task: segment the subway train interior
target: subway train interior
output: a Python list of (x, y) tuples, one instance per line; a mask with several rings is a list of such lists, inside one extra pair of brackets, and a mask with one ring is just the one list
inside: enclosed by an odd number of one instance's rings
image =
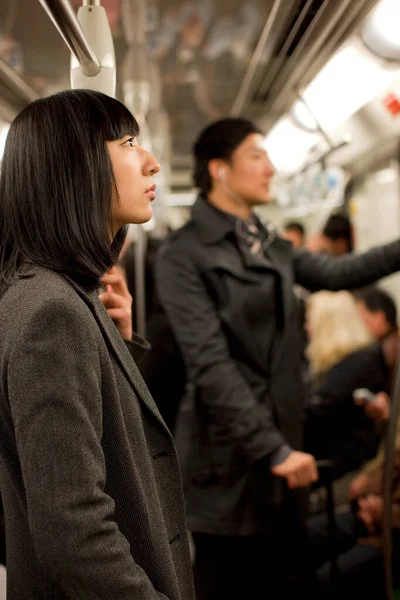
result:
[[(128, 226), (125, 269), (133, 300), (132, 308), (135, 331), (146, 339), (154, 303), (150, 297), (155, 285), (151, 271), (156, 245), (188, 222), (199, 191), (194, 184), (193, 143), (209, 124), (228, 117), (249, 119), (263, 134), (263, 146), (274, 172), (269, 185), (269, 200), (256, 207), (255, 212), (274, 234), (288, 239), (312, 253), (331, 254), (330, 260), (343, 260), (334, 254), (358, 254), (400, 239), (400, 0), (0, 0), (0, 167), (10, 125), (19, 112), (38, 99), (64, 90), (84, 88), (100, 91), (123, 102), (140, 122), (139, 144), (154, 155), (162, 168), (155, 176), (157, 193), (150, 222)], [(400, 399), (400, 359), (395, 358), (384, 416), (377, 418), (384, 455), (379, 494), (381, 519), (372, 542), (362, 542), (377, 549), (381, 563), (376, 590), (369, 598), (400, 598), (399, 523), (395, 504), (399, 502), (398, 427)], [(321, 486), (313, 486), (309, 494), (309, 513), (328, 514), (331, 536), (335, 547), (335, 514), (344, 514), (356, 502), (349, 491), (356, 477), (363, 476), (365, 458), (332, 479), (328, 473)], [(379, 281), (379, 290), (386, 292), (395, 309), (400, 310), (400, 274), (395, 273)], [(337, 250), (340, 233), (329, 234), (328, 222), (338, 215), (348, 224), (346, 248)], [(314, 295), (305, 287), (295, 291), (311, 315)], [(7, 565), (0, 565), (0, 600), (6, 599)], [(330, 577), (341, 579), (336, 550), (332, 550)], [(290, 237), (294, 230), (303, 237), (301, 242)], [(357, 385), (358, 390), (369, 392), (367, 383)], [(197, 556), (192, 542), (192, 561)], [(330, 597), (337, 597), (331, 584)], [(355, 294), (353, 303), (363, 303)]]

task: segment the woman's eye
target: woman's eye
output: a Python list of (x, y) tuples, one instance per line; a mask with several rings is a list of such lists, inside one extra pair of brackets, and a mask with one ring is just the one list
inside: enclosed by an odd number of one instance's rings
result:
[(131, 138), (127, 140), (124, 144), (124, 145), (128, 145), (133, 148), (134, 146), (135, 148), (135, 138)]

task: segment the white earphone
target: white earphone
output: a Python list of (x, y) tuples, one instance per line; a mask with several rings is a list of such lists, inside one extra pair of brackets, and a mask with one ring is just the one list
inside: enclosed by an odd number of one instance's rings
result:
[(226, 179), (225, 178), (225, 170), (223, 168), (219, 168), (218, 173), (218, 177), (222, 180)]

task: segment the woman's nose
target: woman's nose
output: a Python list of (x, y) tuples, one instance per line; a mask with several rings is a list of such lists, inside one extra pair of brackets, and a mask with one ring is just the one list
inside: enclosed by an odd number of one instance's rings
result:
[(146, 166), (146, 174), (153, 175), (157, 174), (160, 170), (160, 165), (157, 161), (153, 156), (149, 154)]

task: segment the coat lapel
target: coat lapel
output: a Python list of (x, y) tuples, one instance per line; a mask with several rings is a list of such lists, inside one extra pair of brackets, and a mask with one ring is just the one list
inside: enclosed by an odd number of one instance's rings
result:
[(278, 237), (267, 250), (264, 257), (260, 256), (254, 255), (245, 248), (241, 248), (241, 252), (243, 257), (243, 262), (247, 273), (257, 271), (259, 279), (263, 277), (263, 270), (273, 271), (278, 274), (277, 285), (280, 286), (282, 307), (280, 312), (276, 314), (277, 322), (281, 321), (282, 334), (276, 346), (272, 364), (272, 370), (279, 364), (286, 345), (286, 340), (292, 326), (291, 318), (293, 297), (293, 279), (292, 268), (291, 245), (287, 242)]
[[(292, 249), (291, 244), (278, 236), (267, 249), (264, 256), (253, 255), (250, 250), (238, 243), (234, 230), (234, 220), (209, 204), (206, 199), (200, 196), (192, 208), (192, 220), (195, 225), (198, 237), (203, 244), (212, 247), (212, 267), (225, 268), (244, 280), (257, 280), (261, 283), (266, 271), (273, 272), (279, 277), (276, 285), (280, 285), (282, 302), (282, 322), (283, 329), (281, 338), (276, 354), (276, 362), (280, 357), (285, 346), (286, 337), (292, 325), (290, 321), (293, 297)], [(234, 256), (231, 247), (232, 241), (239, 253)], [(239, 266), (237, 259), (238, 255), (241, 259)]]
[(293, 291), (293, 281), (291, 248), (291, 244), (280, 238), (277, 238), (267, 251), (268, 258), (279, 272), (280, 276), (282, 293), (283, 309), (285, 327), (287, 326), (289, 317), (292, 311)]
[(68, 277), (65, 277), (75, 289), (89, 307), (96, 320), (109, 349), (117, 359), (122, 371), (140, 400), (153, 415), (161, 424), (169, 435), (171, 435), (163, 420), (159, 411), (126, 345), (108, 314), (105, 308), (99, 299), (96, 292), (87, 293), (72, 280)]
[(281, 238), (277, 238), (267, 250), (264, 256), (253, 255), (247, 248), (240, 248), (245, 268), (251, 270), (266, 270), (273, 271), (279, 275), (279, 283), (281, 287), (283, 307), (283, 321), (285, 326), (291, 311), (291, 306), (293, 294), (292, 289), (293, 283), (291, 249), (290, 244)]
[(287, 337), (292, 327), (297, 326), (291, 319), (292, 312), (293, 292), (293, 286), (294, 282), (292, 268), (292, 251), (291, 244), (279, 238), (271, 246), (268, 251), (269, 256), (279, 270), (281, 277), (280, 276), (282, 294), (283, 312), (283, 332), (275, 353), (272, 364), (272, 371), (279, 365), (286, 346)]

